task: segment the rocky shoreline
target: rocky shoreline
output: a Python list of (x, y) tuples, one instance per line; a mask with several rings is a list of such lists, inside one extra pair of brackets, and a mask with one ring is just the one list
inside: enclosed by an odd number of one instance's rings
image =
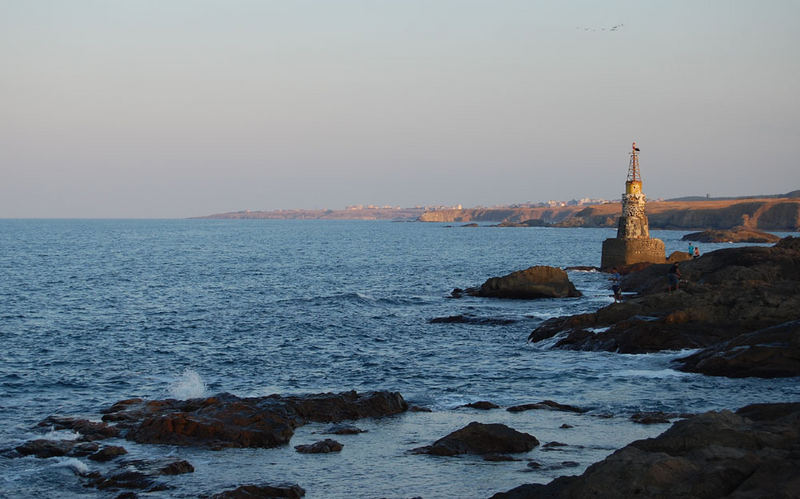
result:
[(550, 319), (529, 334), (529, 341), (538, 342), (558, 336), (554, 348), (632, 353), (645, 353), (666, 350), (711, 349), (687, 361), (684, 369), (717, 375), (724, 372), (733, 377), (752, 375), (764, 377), (800, 375), (800, 350), (798, 346), (796, 321), (800, 318), (800, 238), (787, 237), (772, 247), (747, 247), (718, 250), (680, 264), (682, 283), (677, 291), (669, 293), (666, 277), (670, 264), (652, 265), (631, 269), (622, 279), (623, 290), (637, 292), (636, 296), (591, 313)]

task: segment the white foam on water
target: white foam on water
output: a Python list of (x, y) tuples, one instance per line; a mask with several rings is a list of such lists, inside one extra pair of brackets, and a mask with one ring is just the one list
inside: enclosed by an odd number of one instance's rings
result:
[(671, 369), (651, 370), (642, 370), (631, 369), (627, 370), (623, 370), (612, 372), (610, 376), (630, 378), (636, 377), (645, 378), (656, 378), (679, 377), (691, 376), (691, 374)]
[(76, 440), (81, 437), (81, 434), (72, 430), (58, 430), (52, 429), (40, 438), (51, 440)]
[(169, 388), (169, 392), (172, 398), (183, 400), (202, 397), (206, 394), (206, 386), (200, 375), (195, 371), (190, 369), (186, 369), (179, 378), (174, 381)]
[(75, 458), (67, 458), (57, 462), (55, 466), (60, 467), (65, 467), (71, 469), (75, 473), (82, 476), (89, 473), (89, 467), (83, 462)]

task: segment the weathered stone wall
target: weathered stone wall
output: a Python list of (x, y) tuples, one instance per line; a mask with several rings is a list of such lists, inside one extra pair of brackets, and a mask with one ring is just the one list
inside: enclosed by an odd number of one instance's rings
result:
[(665, 263), (665, 246), (662, 240), (656, 239), (630, 239), (608, 238), (603, 243), (602, 250), (601, 269), (607, 270), (613, 267), (620, 267), (631, 264), (644, 262), (653, 263)]
[(649, 238), (649, 232), (648, 221), (645, 210), (646, 204), (646, 199), (644, 193), (635, 193), (631, 194), (624, 194), (622, 197), (622, 215), (619, 220), (617, 238)]

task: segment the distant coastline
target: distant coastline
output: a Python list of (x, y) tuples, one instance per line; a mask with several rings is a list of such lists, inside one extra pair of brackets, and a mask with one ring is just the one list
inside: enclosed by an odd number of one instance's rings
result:
[[(337, 210), (327, 209), (310, 210), (298, 209), (289, 210), (255, 211), (247, 210), (194, 217), (200, 219), (307, 219), (330, 220), (382, 220), (463, 223), (479, 222), (518, 225), (566, 227), (616, 227), (621, 208), (619, 201), (596, 204), (550, 203), (549, 204), (467, 208), (455, 207), (415, 207), (411, 208), (360, 206)], [(662, 201), (648, 201), (647, 208), (651, 229), (671, 229), (682, 230), (705, 229), (728, 229), (739, 226), (772, 231), (800, 231), (800, 189), (785, 194), (728, 198), (685, 197)]]

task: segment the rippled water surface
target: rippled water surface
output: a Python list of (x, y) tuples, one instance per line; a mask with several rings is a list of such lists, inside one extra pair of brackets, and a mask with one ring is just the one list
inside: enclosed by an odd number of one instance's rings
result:
[[(569, 271), (583, 298), (531, 301), (446, 298), (452, 288), (481, 284), (486, 278), (537, 265), (571, 266), (599, 264), (601, 241), (615, 232), (607, 229), (467, 228), (415, 223), (307, 221), (178, 221), (0, 220), (0, 445), (2, 450), (43, 435), (32, 427), (51, 414), (99, 418), (101, 409), (124, 398), (185, 398), (227, 391), (241, 396), (386, 389), (401, 392), (408, 401), (434, 410), (355, 423), (369, 433), (337, 437), (345, 446), (339, 454), (301, 455), (290, 448), (211, 451), (117, 441), (131, 452), (127, 459), (182, 458), (194, 463), (196, 473), (161, 479), (173, 488), (150, 497), (194, 497), (247, 483), (296, 482), (307, 490), (307, 497), (484, 497), (526, 482), (545, 482), (559, 475), (576, 473), (634, 439), (657, 435), (667, 427), (634, 425), (627, 418), (637, 410), (688, 412), (739, 407), (748, 403), (799, 399), (798, 379), (772, 380), (713, 378), (673, 371), (669, 364), (681, 352), (641, 355), (554, 351), (525, 343), (529, 332), (548, 317), (591, 311), (610, 303), (607, 276), (596, 272)], [(516, 462), (487, 462), (474, 457), (440, 458), (408, 454), (408, 450), (428, 443), (473, 421), (506, 423), (545, 442), (555, 440), (569, 444), (554, 451), (535, 449)], [(116, 494), (85, 488), (73, 469), (108, 471), (112, 465), (74, 459), (0, 458), (0, 496), (112, 497)], [(591, 413), (477, 411), (457, 407), (480, 399), (506, 406), (544, 399), (591, 408)], [(429, 319), (459, 314), (514, 321), (509, 325), (430, 324)], [(654, 231), (667, 245), (667, 252), (687, 249), (680, 232)], [(324, 425), (300, 427), (291, 444), (315, 442)], [(533, 472), (525, 465), (530, 458), (544, 465)], [(704, 251), (730, 245), (701, 245)], [(579, 463), (577, 467), (564, 467), (565, 460)]]

